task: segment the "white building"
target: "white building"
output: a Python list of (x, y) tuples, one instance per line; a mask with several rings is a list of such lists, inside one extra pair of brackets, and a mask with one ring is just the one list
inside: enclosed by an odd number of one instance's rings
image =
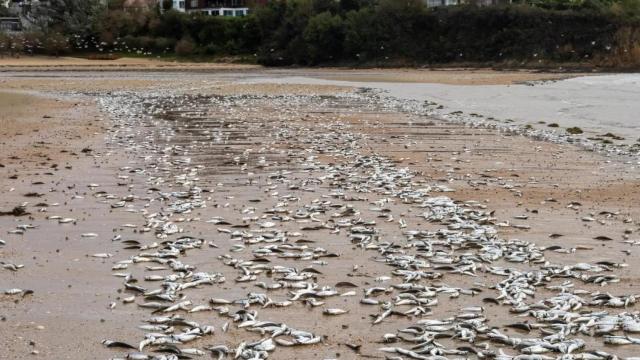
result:
[(245, 16), (249, 14), (250, 9), (246, 0), (172, 0), (172, 8), (177, 11), (188, 13), (201, 13), (212, 16), (227, 16), (232, 17)]
[(488, 6), (504, 4), (508, 4), (512, 3), (512, 0), (424, 0), (424, 2), (429, 8), (434, 7), (451, 6), (467, 4), (473, 4), (479, 6)]
[(186, 0), (173, 0), (172, 9), (182, 12), (186, 12)]
[(428, 8), (429, 7), (450, 6), (459, 5), (461, 2), (458, 0), (427, 0), (425, 1)]

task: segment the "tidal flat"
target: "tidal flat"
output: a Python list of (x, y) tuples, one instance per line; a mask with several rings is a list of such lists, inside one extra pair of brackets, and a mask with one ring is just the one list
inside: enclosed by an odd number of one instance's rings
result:
[[(581, 142), (540, 124), (526, 129), (529, 120), (499, 121), (487, 97), (483, 109), (464, 107), (465, 94), (490, 91), (481, 86), (514, 87), (540, 100), (546, 83), (521, 84), (545, 80), (557, 88), (601, 81), (605, 78), (515, 72), (488, 85), (492, 73), (455, 70), (448, 73), (394, 71), (222, 69), (128, 69), (44, 68), (39, 64), (30, 68), (5, 68), (0, 79), (0, 175), (0, 347), (5, 358), (106, 359), (236, 358), (249, 359), (429, 359), (452, 358), (545, 359), (594, 359), (631, 358), (640, 351), (640, 317), (636, 309), (640, 272), (637, 266), (640, 224), (638, 160), (632, 144), (612, 138), (611, 144)], [(549, 115), (546, 121), (585, 128), (584, 139), (607, 131), (620, 137), (633, 131), (596, 129), (587, 122), (565, 122)], [(458, 103), (437, 97), (439, 86), (461, 86)], [(413, 86), (433, 88), (406, 97)], [(507, 98), (494, 101), (508, 108)]]

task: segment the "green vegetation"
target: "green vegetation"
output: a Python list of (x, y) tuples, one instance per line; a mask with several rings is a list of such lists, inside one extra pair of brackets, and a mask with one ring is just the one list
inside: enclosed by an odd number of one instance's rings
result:
[[(108, 7), (100, 6), (98, 0), (54, 0), (45, 18), (52, 20), (40, 25), (40, 32), (8, 40), (8, 36), (0, 36), (0, 52), (18, 53), (22, 52), (59, 54), (65, 52), (132, 54), (140, 56), (174, 56), (192, 59), (231, 56), (249, 58), (266, 65), (426, 65), (447, 63), (528, 66), (567, 64), (615, 67), (640, 66), (640, 0), (530, 0), (508, 5), (478, 7), (473, 5), (432, 8), (426, 8), (421, 0), (275, 0), (244, 18), (213, 17), (200, 14), (183, 14), (173, 11), (129, 12), (122, 10), (122, 0), (112, 0)], [(54, 32), (58, 38), (54, 43), (44, 41)], [(67, 39), (66, 46), (60, 46), (60, 35)]]
[(573, 135), (582, 134), (583, 132), (583, 130), (581, 128), (577, 127), (571, 127), (566, 129), (566, 132)]
[(624, 140), (624, 137), (619, 136), (609, 132), (601, 136), (606, 137), (616, 140)]
[(551, 123), (547, 125), (548, 127), (557, 128), (559, 127), (559, 124), (555, 123)]

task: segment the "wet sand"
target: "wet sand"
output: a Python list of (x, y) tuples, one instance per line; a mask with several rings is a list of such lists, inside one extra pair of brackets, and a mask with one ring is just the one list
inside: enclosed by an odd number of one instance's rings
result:
[[(111, 239), (116, 234), (148, 244), (158, 241), (152, 232), (141, 232), (145, 215), (166, 210), (167, 204), (147, 200), (158, 197), (151, 187), (167, 192), (183, 189), (173, 176), (201, 165), (196, 183), (206, 192), (207, 207), (171, 217), (187, 233), (217, 245), (189, 251), (183, 260), (201, 271), (222, 273), (228, 281), (216, 287), (203, 286), (187, 293), (194, 304), (205, 304), (211, 296), (237, 300), (252, 292), (267, 292), (250, 283), (236, 283), (237, 270), (222, 263), (218, 257), (225, 254), (251, 260), (251, 251), (229, 252), (237, 242), (205, 220), (220, 216), (233, 224), (245, 223), (255, 228), (263, 211), (289, 201), (293, 210), (335, 191), (329, 183), (307, 186), (314, 190), (295, 189), (268, 176), (276, 171), (287, 170), (294, 185), (315, 175), (303, 167), (305, 157), (314, 154), (322, 165), (339, 164), (349, 159), (310, 151), (314, 144), (303, 133), (315, 134), (318, 141), (336, 131), (357, 134), (359, 154), (378, 154), (414, 171), (420, 185), (443, 185), (456, 191), (443, 194), (462, 202), (474, 200), (491, 210), (499, 223), (528, 224), (531, 230), (497, 225), (500, 238), (529, 240), (541, 246), (585, 247), (570, 254), (544, 252), (548, 262), (563, 264), (603, 261), (631, 264), (638, 258), (637, 248), (621, 241), (636, 238), (640, 220), (638, 168), (574, 146), (543, 142), (490, 129), (466, 127), (360, 102), (350, 96), (356, 89), (308, 85), (251, 85), (231, 83), (213, 76), (196, 81), (176, 78), (149, 81), (146, 77), (125, 76), (101, 82), (86, 78), (67, 81), (56, 78), (5, 78), (2, 83), (3, 124), (0, 189), (0, 209), (7, 210), (26, 201), (30, 216), (0, 216), (0, 239), (7, 241), (0, 251), (2, 261), (26, 265), (17, 271), (0, 270), (0, 288), (32, 289), (35, 294), (22, 297), (0, 295), (0, 348), (8, 359), (30, 358), (34, 349), (44, 358), (86, 359), (122, 356), (126, 351), (105, 348), (99, 341), (110, 338), (136, 344), (144, 333), (135, 328), (151, 316), (149, 311), (121, 301), (131, 293), (123, 290), (122, 279), (112, 276), (114, 263), (139, 253)], [(395, 316), (373, 327), (369, 315), (379, 312), (359, 305), (363, 288), (396, 283), (396, 279), (380, 284), (373, 279), (390, 274), (388, 265), (371, 261), (375, 254), (349, 243), (346, 233), (334, 234), (325, 229), (303, 233), (308, 245), (339, 254), (338, 258), (323, 258), (329, 265), (319, 266), (306, 261), (271, 258), (272, 264), (319, 269), (315, 281), (328, 286), (345, 280), (357, 284), (357, 296), (326, 299), (328, 305), (350, 311), (334, 318), (298, 303), (286, 308), (259, 309), (261, 319), (277, 320), (323, 336), (323, 344), (288, 348), (278, 347), (270, 359), (385, 358), (378, 350), (381, 337), (416, 321)], [(408, 229), (433, 230), (435, 226), (416, 216), (419, 210), (395, 200), (388, 205), (397, 219), (391, 223), (370, 208), (383, 195), (348, 193), (368, 200), (352, 203), (363, 219), (376, 220), (380, 240), (402, 243), (404, 239), (397, 218), (406, 219)], [(154, 105), (168, 109), (166, 117), (113, 118), (93, 101), (133, 85), (139, 98), (159, 96)], [(481, 296), (450, 299), (442, 295), (430, 318), (438, 319), (455, 315), (461, 306), (485, 305), (491, 325), (501, 327), (515, 320), (506, 307), (481, 303), (492, 291), (486, 288)], [(189, 344), (191, 348), (224, 343), (233, 348), (240, 342), (261, 337), (232, 326), (226, 335), (219, 330), (226, 320), (211, 312), (188, 314), (191, 320), (216, 326), (216, 334)], [(603, 288), (579, 284), (579, 288), (608, 291), (616, 295), (640, 293), (637, 267), (631, 266), (615, 270), (621, 281)], [(479, 272), (476, 278), (447, 274), (443, 281), (423, 281), (466, 288), (495, 281), (495, 276)], [(637, 353), (636, 346), (603, 347), (600, 340), (587, 338), (588, 349), (600, 349), (626, 357)], [(159, 284), (142, 280), (148, 273), (141, 264), (128, 267), (143, 287), (154, 288)], [(296, 232), (309, 223), (277, 222), (277, 230)], [(38, 226), (22, 235), (6, 234), (20, 223)], [(134, 105), (134, 94), (120, 94), (111, 104)], [(130, 194), (136, 199), (123, 208), (110, 208), (111, 203)], [(53, 215), (76, 218), (75, 224), (60, 224), (46, 217)], [(267, 293), (276, 301), (286, 300), (286, 289)], [(179, 100), (184, 93), (207, 95), (202, 99)], [(102, 260), (89, 255), (108, 252), (114, 257)], [(133, 173), (124, 167), (147, 169), (145, 173)], [(223, 96), (219, 102), (207, 102), (215, 94)], [(284, 130), (290, 130), (290, 137), (275, 137)], [(98, 238), (82, 238), (85, 233), (97, 233)], [(600, 235), (610, 237), (612, 241), (593, 240)], [(359, 345), (359, 355), (346, 344)], [(40, 93), (15, 93), (16, 88)], [(530, 336), (503, 329), (506, 333), (526, 337)], [(241, 162), (228, 162), (235, 156), (243, 157)], [(283, 201), (283, 193), (298, 199)], [(518, 215), (529, 215), (527, 220), (513, 219)], [(165, 179), (149, 182), (149, 175)], [(174, 162), (187, 157), (188, 165)], [(156, 149), (169, 149), (160, 157)], [(570, 201), (582, 204), (568, 209)], [(596, 221), (584, 222), (582, 217), (592, 217)], [(106, 199), (103, 194), (115, 194), (114, 199)], [(538, 298), (550, 295), (541, 289)], [(32, 191), (43, 195), (24, 197)], [(553, 232), (564, 236), (550, 239)], [(262, 275), (260, 281), (273, 282)]]
[(20, 71), (31, 70), (48, 71), (57, 70), (80, 71), (84, 70), (97, 71), (112, 70), (125, 71), (129, 70), (136, 71), (159, 71), (173, 69), (185, 71), (194, 70), (213, 70), (217, 71), (232, 70), (254, 70), (262, 67), (254, 65), (227, 63), (187, 62), (169, 61), (151, 58), (120, 58), (112, 60), (91, 60), (82, 58), (68, 57), (20, 56), (22, 57), (0, 57), (0, 71)]

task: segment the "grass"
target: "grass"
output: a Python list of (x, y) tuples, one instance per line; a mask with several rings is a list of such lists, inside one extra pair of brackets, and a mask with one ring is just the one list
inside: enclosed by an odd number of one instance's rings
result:
[(559, 124), (555, 123), (551, 123), (546, 126), (553, 128), (558, 128), (559, 126)]

